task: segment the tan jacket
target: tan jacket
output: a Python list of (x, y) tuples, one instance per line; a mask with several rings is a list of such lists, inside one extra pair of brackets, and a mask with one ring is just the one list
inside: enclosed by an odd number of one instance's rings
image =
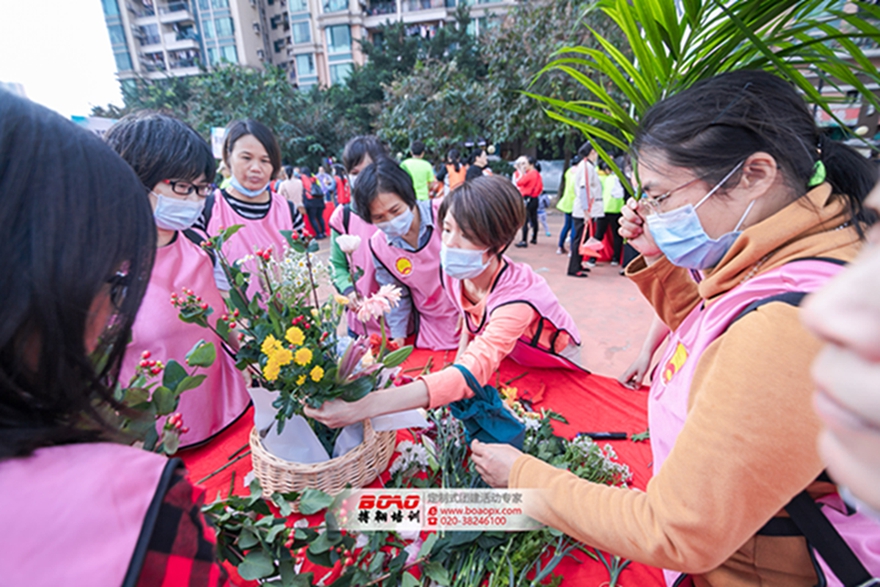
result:
[[(708, 347), (699, 360), (692, 383), (687, 420), (668, 459), (643, 492), (588, 483), (529, 456), (518, 458), (511, 472), (510, 487), (545, 489), (542, 499), (527, 509), (534, 517), (591, 545), (645, 564), (693, 574), (697, 586), (812, 586), (817, 581), (803, 539), (754, 536), (797, 493), (809, 486), (812, 494), (831, 492), (831, 486), (812, 482), (823, 469), (815, 446), (820, 425), (810, 399), (814, 388), (808, 369), (821, 344), (801, 326), (798, 308), (775, 302), (745, 316)], [(675, 329), (698, 302), (713, 300), (749, 277), (799, 258), (820, 256), (848, 260), (854, 258), (861, 244), (854, 228), (845, 225), (845, 203), (830, 194), (830, 185), (823, 184), (777, 213), (745, 231), (715, 269), (698, 286), (685, 271), (663, 260), (647, 268), (642, 257), (632, 262), (626, 270), (666, 324)]]

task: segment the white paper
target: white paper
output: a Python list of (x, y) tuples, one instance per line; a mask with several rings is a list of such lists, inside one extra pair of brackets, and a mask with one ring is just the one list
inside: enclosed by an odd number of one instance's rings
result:
[(364, 438), (363, 426), (363, 422), (358, 422), (344, 427), (337, 437), (334, 447), (332, 458), (336, 458), (345, 454), (362, 443)]
[(252, 400), (254, 408), (254, 426), (262, 435), (265, 431), (276, 422), (275, 417), (277, 410), (271, 403), (278, 397), (279, 392), (257, 387), (250, 387), (248, 391)]
[(407, 428), (424, 428), (428, 426), (428, 422), (420, 411), (416, 410), (405, 411), (387, 414), (375, 417), (371, 419), (371, 423), (375, 431), (386, 431)]
[(329, 456), (305, 418), (299, 415), (295, 415), (285, 423), (281, 436), (277, 432), (277, 426), (271, 426), (268, 433), (263, 439), (263, 445), (270, 453), (284, 460), (304, 464), (310, 464), (322, 462), (329, 460)]

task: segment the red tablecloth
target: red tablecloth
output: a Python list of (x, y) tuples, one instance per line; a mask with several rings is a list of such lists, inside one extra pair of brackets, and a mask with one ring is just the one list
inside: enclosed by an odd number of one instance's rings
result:
[[(580, 432), (615, 431), (626, 432), (630, 435), (647, 430), (646, 391), (629, 391), (610, 378), (573, 371), (537, 369), (528, 369), (510, 360), (505, 360), (498, 371), (502, 383), (518, 378), (509, 385), (518, 388), (520, 396), (534, 397), (534, 408), (545, 408), (560, 413), (568, 420), (568, 424), (556, 423), (555, 428), (558, 434), (570, 438)], [(248, 435), (253, 424), (251, 410), (207, 445), (179, 452), (189, 471), (192, 481), (197, 482), (230, 462), (230, 458), (246, 449)], [(651, 475), (651, 450), (648, 442), (610, 441), (621, 461), (629, 465), (633, 473), (632, 486), (644, 490)], [(557, 566), (557, 572), (565, 577), (564, 586), (599, 585), (608, 580), (607, 572), (601, 564), (579, 553), (575, 559), (567, 558)], [(208, 499), (228, 495), (234, 477), (234, 494), (246, 494), (242, 479), (252, 468), (250, 457), (244, 457), (201, 483), (208, 491)], [(621, 574), (620, 585), (661, 586), (665, 583), (659, 570), (632, 562)], [(441, 368), (454, 357), (454, 353), (416, 350), (404, 365), (405, 369), (421, 367), (433, 356), (434, 371)], [(377, 480), (373, 486), (378, 486), (382, 480)], [(409, 436), (405, 431), (398, 436)]]

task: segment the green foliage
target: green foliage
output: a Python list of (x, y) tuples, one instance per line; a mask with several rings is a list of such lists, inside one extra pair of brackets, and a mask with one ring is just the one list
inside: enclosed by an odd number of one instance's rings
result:
[[(560, 50), (538, 79), (563, 72), (582, 88), (576, 99), (562, 98), (537, 89), (532, 94), (542, 102), (551, 118), (569, 124), (596, 140), (601, 157), (613, 165), (603, 143), (625, 151), (633, 139), (640, 118), (654, 103), (697, 82), (723, 72), (738, 69), (765, 69), (793, 82), (805, 95), (807, 100), (829, 111), (829, 98), (821, 96), (806, 74), (811, 70), (832, 86), (851, 85), (867, 100), (878, 107), (880, 102), (867, 88), (865, 81), (880, 82), (880, 74), (863, 53), (859, 42), (880, 37), (880, 30), (865, 17), (877, 19), (880, 9), (857, 1), (861, 14), (846, 14), (836, 8), (842, 3), (837, 0), (782, 0), (770, 3), (763, 0), (636, 0), (600, 0), (596, 6), (614, 22), (626, 40), (622, 43), (591, 26), (591, 30), (602, 47), (574, 46)], [(842, 32), (835, 22), (845, 23), (848, 30)]]

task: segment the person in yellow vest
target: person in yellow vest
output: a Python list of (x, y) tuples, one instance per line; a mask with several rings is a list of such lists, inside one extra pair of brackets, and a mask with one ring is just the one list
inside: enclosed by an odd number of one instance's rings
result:
[[(564, 182), (563, 193), (556, 206), (558, 210), (564, 213), (565, 217), (564, 223), (559, 236), (557, 254), (566, 254), (565, 243), (566, 238), (570, 233), (573, 238), (574, 233), (573, 229), (574, 223), (572, 215), (574, 200), (576, 196), (575, 185), (577, 166), (580, 161), (580, 157), (576, 154), (571, 161), (571, 165), (564, 175)], [(575, 246), (572, 241), (571, 247), (573, 251)]]
[[(611, 229), (613, 249), (611, 260), (611, 266), (619, 265), (623, 243), (623, 238), (618, 232), (622, 209), (624, 202), (625, 191), (619, 179), (603, 159), (598, 162), (600, 180), (602, 185), (602, 198), (604, 215), (596, 219), (597, 226), (596, 238), (601, 241), (605, 236), (606, 230)], [(617, 164), (622, 167), (622, 158)]]

